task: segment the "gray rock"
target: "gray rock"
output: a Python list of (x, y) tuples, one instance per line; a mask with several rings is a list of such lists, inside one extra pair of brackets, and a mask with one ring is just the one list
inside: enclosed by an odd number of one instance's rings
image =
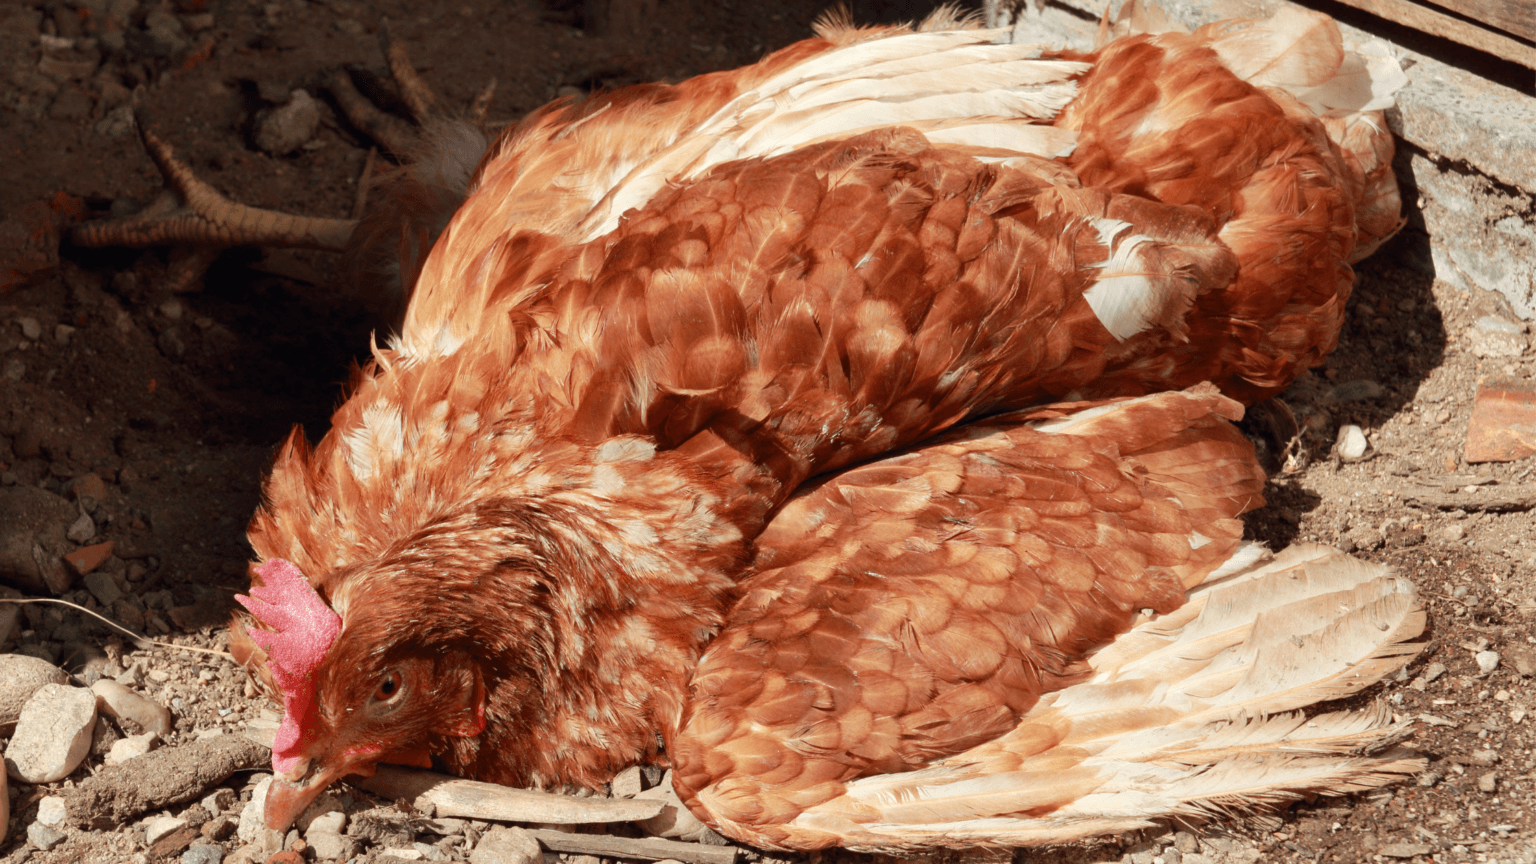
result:
[(251, 798), (241, 812), (237, 835), (245, 844), (256, 844), (269, 853), (282, 849), (283, 835), (266, 827), (263, 817), (266, 795), (273, 778), (267, 774), (253, 789)]
[(222, 847), (216, 844), (204, 843), (200, 845), (193, 845), (184, 851), (180, 859), (181, 864), (221, 864), (224, 857), (224, 851)]
[(286, 102), (271, 111), (259, 122), (255, 140), (258, 147), (271, 155), (282, 156), (296, 151), (313, 137), (318, 128), (320, 119), (320, 106), (305, 90), (299, 89), (293, 91)]
[(124, 596), (117, 584), (116, 579), (108, 573), (100, 571), (93, 571), (85, 576), (84, 580), (87, 590), (104, 606), (111, 607)]
[(34, 318), (26, 316), (22, 316), (15, 319), (16, 324), (18, 325), (24, 337), (29, 340), (36, 341), (41, 339), (42, 333), (42, 328), (39, 322)]
[(0, 734), (6, 734), (19, 718), (24, 705), (39, 689), (48, 684), (64, 685), (68, 683), (68, 675), (50, 663), (31, 656), (15, 654), (0, 655)]
[(631, 797), (644, 790), (643, 773), (641, 766), (635, 765), (625, 769), (617, 774), (610, 783), (610, 790), (613, 797)]
[(541, 864), (543, 857), (539, 843), (530, 833), (520, 828), (500, 826), (492, 829), (482, 836), (469, 858), (471, 864)]
[(42, 851), (50, 851), (67, 839), (67, 835), (53, 827), (37, 822), (33, 822), (28, 826), (26, 834), (28, 842), (33, 846)]
[(61, 595), (70, 589), (73, 580), (62, 564), (62, 555), (71, 548), (65, 536), (65, 529), (77, 516), (76, 508), (61, 497), (34, 486), (0, 487), (0, 578), (7, 578), (29, 593)]
[[(344, 808), (344, 803), (338, 795), (330, 792), (325, 792), (320, 795), (311, 803), (304, 810), (295, 821), (295, 827), (302, 832), (307, 832), (316, 820), (331, 818), (328, 814), (341, 813), (343, 817), (341, 825), (345, 825)], [(340, 827), (334, 829), (339, 833)], [(322, 822), (322, 826), (329, 823)]]
[(153, 732), (163, 737), (168, 736), (174, 727), (170, 710), (165, 706), (139, 695), (117, 681), (110, 679), (100, 679), (91, 685), (91, 692), (98, 698), (100, 710), (112, 717), (131, 722), (147, 732)]
[(58, 684), (47, 684), (38, 690), (26, 703), (17, 722), (16, 730), (5, 751), (6, 768), (11, 777), (32, 784), (52, 782), (70, 774), (87, 755), (96, 718), (96, 699), (89, 691)]

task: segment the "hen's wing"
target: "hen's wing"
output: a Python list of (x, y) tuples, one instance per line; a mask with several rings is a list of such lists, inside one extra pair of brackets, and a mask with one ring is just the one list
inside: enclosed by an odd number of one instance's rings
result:
[(694, 678), (683, 728), (671, 746), (678, 792), (732, 835), (758, 845), (817, 845), (813, 835), (785, 826), (809, 808), (839, 797), (856, 777), (908, 770), (1001, 737), (1044, 695), (1087, 677), (1089, 654), (1129, 628), (1141, 609), (1169, 612), (1183, 604), (1186, 591), (1235, 555), (1242, 537), (1237, 515), (1260, 504), (1263, 479), (1249, 445), (1224, 418), (1239, 415), (1239, 407), (1207, 386), (1104, 405), (1057, 406), (972, 424), (911, 452), (847, 471), (793, 498), (759, 538), (755, 567), (724, 631), (709, 647)]

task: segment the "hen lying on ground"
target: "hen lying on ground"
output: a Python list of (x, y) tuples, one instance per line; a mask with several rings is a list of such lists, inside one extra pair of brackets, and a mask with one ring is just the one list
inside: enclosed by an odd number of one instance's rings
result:
[[(993, 416), (1061, 397), (1131, 396), (1211, 382), (1242, 402), (1273, 394), (1333, 347), (1356, 260), (1395, 228), (1398, 212), (1378, 87), (1386, 71), (1345, 50), (1328, 18), (1295, 12), (1270, 21), (1119, 39), (1092, 55), (1045, 57), (939, 15), (915, 32), (833, 26), (746, 69), (627, 90), (537, 114), (490, 147), (461, 206), (427, 258), (398, 337), (377, 354), (313, 452), (296, 433), (277, 460), (249, 536), (259, 556), (249, 657), (286, 701), (266, 819), (281, 828), (332, 780), (402, 758), (505, 784), (599, 784), (636, 760), (669, 758), (683, 799), (727, 835), (764, 846), (887, 848), (1056, 841), (1303, 791), (1347, 792), (1411, 769), (1412, 760), (1370, 756), (1397, 734), (1376, 714), (1302, 722), (1276, 713), (1356, 690), (1405, 661), (1422, 621), (1407, 584), (1319, 550), (1293, 550), (1259, 571), (1233, 517), (1257, 504), (1262, 475), (1225, 421), (1241, 410), (1208, 386), (1136, 400)], [(1259, 616), (1288, 594), (1299, 605), (1275, 619)], [(1121, 639), (1143, 608), (1166, 614)]]

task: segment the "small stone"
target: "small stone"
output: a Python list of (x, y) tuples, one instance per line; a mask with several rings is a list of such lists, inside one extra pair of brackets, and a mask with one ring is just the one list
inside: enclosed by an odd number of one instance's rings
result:
[(50, 851), (67, 839), (67, 835), (52, 827), (36, 821), (27, 826), (26, 836), (29, 843), (36, 848), (42, 851)]
[(114, 541), (109, 540), (99, 544), (82, 547), (64, 556), (64, 560), (69, 566), (73, 572), (79, 575), (90, 573), (106, 561), (112, 554), (114, 547)]
[(96, 535), (96, 528), (94, 520), (87, 514), (81, 512), (66, 531), (66, 537), (73, 542), (83, 544)]
[(120, 764), (146, 754), (153, 748), (159, 736), (153, 731), (127, 737), (113, 743), (104, 761), (108, 765)]
[(256, 864), (263, 861), (266, 857), (261, 847), (256, 844), (245, 844), (236, 849), (225, 858), (223, 864)]
[(1445, 673), (1448, 669), (1442, 663), (1434, 662), (1425, 667), (1422, 675), (1423, 679), (1426, 683), (1431, 683)]
[(107, 490), (106, 485), (100, 476), (94, 473), (88, 473), (80, 476), (71, 482), (69, 490), (72, 498), (79, 500), (94, 500), (99, 502), (106, 497)]
[(211, 840), (221, 842), (228, 839), (235, 834), (238, 826), (238, 821), (234, 816), (226, 814), (210, 820), (201, 827), (200, 832), (203, 836)]
[(12, 778), (31, 784), (46, 783), (61, 779), (75, 770), (88, 753), (96, 718), (96, 699), (89, 691), (60, 684), (47, 684), (35, 692), (23, 708), (14, 733), (5, 751), (6, 769)]
[(327, 833), (334, 834), (342, 834), (346, 821), (346, 814), (339, 809), (325, 812), (312, 817), (308, 828), (304, 830), (306, 840), (310, 840), (310, 835)]
[(178, 321), (183, 317), (184, 309), (183, 304), (178, 299), (172, 298), (160, 304), (159, 311), (168, 319), (174, 321)]
[[(295, 828), (300, 832), (307, 832), (312, 826), (315, 820), (328, 818), (329, 814), (336, 813), (342, 816), (339, 825), (345, 825), (344, 803), (339, 796), (333, 793), (327, 792), (321, 794), (310, 803), (294, 822)], [(340, 833), (340, 828), (336, 828), (336, 833)]]
[[(423, 860), (426, 856), (419, 850), (414, 848), (396, 847), (386, 847), (380, 850), (383, 855), (388, 856), (407, 861), (412, 861)], [(270, 858), (268, 864), (274, 864)]]
[(50, 826), (57, 826), (64, 822), (67, 817), (67, 810), (64, 798), (50, 795), (43, 798), (38, 805), (37, 821)]
[(41, 338), (42, 332), (42, 328), (37, 319), (31, 317), (23, 316), (15, 319), (16, 322), (25, 338), (32, 341), (37, 341)]
[(1198, 840), (1191, 832), (1185, 831), (1180, 831), (1175, 833), (1174, 843), (1174, 847), (1182, 853), (1186, 855), (1198, 852), (1199, 848)]
[(72, 335), (76, 332), (76, 328), (69, 325), (59, 324), (54, 327), (54, 333), (55, 341), (60, 345), (67, 345)]
[(88, 591), (104, 606), (110, 607), (123, 597), (123, 593), (112, 576), (105, 572), (95, 571), (86, 575), (83, 580)]
[(110, 679), (101, 679), (92, 684), (91, 690), (98, 699), (101, 711), (115, 718), (129, 721), (147, 732), (153, 732), (162, 737), (168, 736), (174, 728), (171, 712), (165, 706), (136, 693), (117, 681)]
[(1496, 772), (1489, 772), (1479, 776), (1477, 780), (1477, 785), (1480, 791), (1487, 793), (1492, 793), (1496, 791), (1498, 786), (1498, 776)]
[(188, 820), (170, 816), (161, 816), (148, 821), (145, 826), (145, 840), (147, 844), (153, 844), (182, 828), (188, 825)]
[(1365, 459), (1369, 444), (1364, 432), (1358, 425), (1347, 424), (1340, 427), (1337, 438), (1336, 447), (1340, 459), (1346, 462), (1356, 462)]
[(263, 151), (275, 156), (282, 156), (295, 152), (314, 136), (320, 122), (320, 106), (305, 90), (299, 89), (293, 91), (286, 102), (273, 110), (260, 121), (255, 138), (257, 146)]
[(234, 808), (238, 802), (238, 797), (234, 791), (226, 787), (219, 787), (200, 801), (201, 805), (212, 815), (216, 816)]
[(1500, 662), (1500, 656), (1497, 652), (1491, 651), (1480, 651), (1475, 656), (1475, 660), (1482, 675), (1487, 675), (1496, 670)]
[[(253, 789), (251, 798), (241, 812), (237, 833), (238, 838), (248, 844), (255, 844), (270, 851), (276, 851), (282, 847), (282, 835), (267, 828), (263, 816), (266, 796), (272, 780), (271, 775), (265, 775)], [(276, 835), (276, 844), (272, 845), (270, 835)]]
[(1421, 788), (1431, 788), (1441, 781), (1440, 780), (1444, 778), (1439, 773), (1432, 771), (1425, 771), (1418, 776), (1417, 783)]
[(541, 848), (534, 836), (521, 828), (498, 826), (490, 830), (480, 838), (469, 858), (470, 864), (541, 864), (543, 857)]
[(1457, 523), (1443, 528), (1440, 533), (1440, 539), (1445, 542), (1455, 543), (1463, 540), (1466, 535), (1465, 527)]
[(69, 681), (69, 675), (52, 664), (37, 658), (20, 654), (0, 655), (0, 734), (15, 724), (28, 700), (44, 686), (49, 684), (64, 685)]
[(180, 860), (181, 864), (221, 864), (224, 858), (223, 847), (213, 844), (192, 845), (183, 852)]
[(335, 833), (313, 832), (306, 834), (306, 839), (317, 860), (348, 861), (359, 854), (361, 847), (360, 839)]
[(1506, 376), (1489, 376), (1479, 382), (1466, 437), (1463, 455), (1467, 463), (1511, 461), (1536, 454), (1536, 384), (1525, 379)]
[(166, 683), (170, 678), (170, 673), (162, 669), (153, 669), (148, 672), (149, 680), (156, 683)]
[(631, 797), (644, 789), (642, 768), (636, 765), (625, 769), (617, 774), (610, 783), (610, 790), (613, 797), (621, 798)]

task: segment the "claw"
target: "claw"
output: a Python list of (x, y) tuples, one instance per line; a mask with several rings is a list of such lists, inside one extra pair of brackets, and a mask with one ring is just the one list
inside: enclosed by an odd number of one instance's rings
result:
[(71, 239), (76, 245), (88, 247), (120, 246), (139, 247), (187, 244), (205, 246), (270, 245), (338, 251), (344, 249), (357, 223), (353, 220), (305, 217), (252, 207), (233, 202), (196, 177), (191, 168), (177, 158), (171, 146), (158, 138), (138, 116), (135, 110), (135, 119), (144, 147), (165, 179), (167, 189), (143, 211), (130, 217), (85, 223), (72, 228)]

